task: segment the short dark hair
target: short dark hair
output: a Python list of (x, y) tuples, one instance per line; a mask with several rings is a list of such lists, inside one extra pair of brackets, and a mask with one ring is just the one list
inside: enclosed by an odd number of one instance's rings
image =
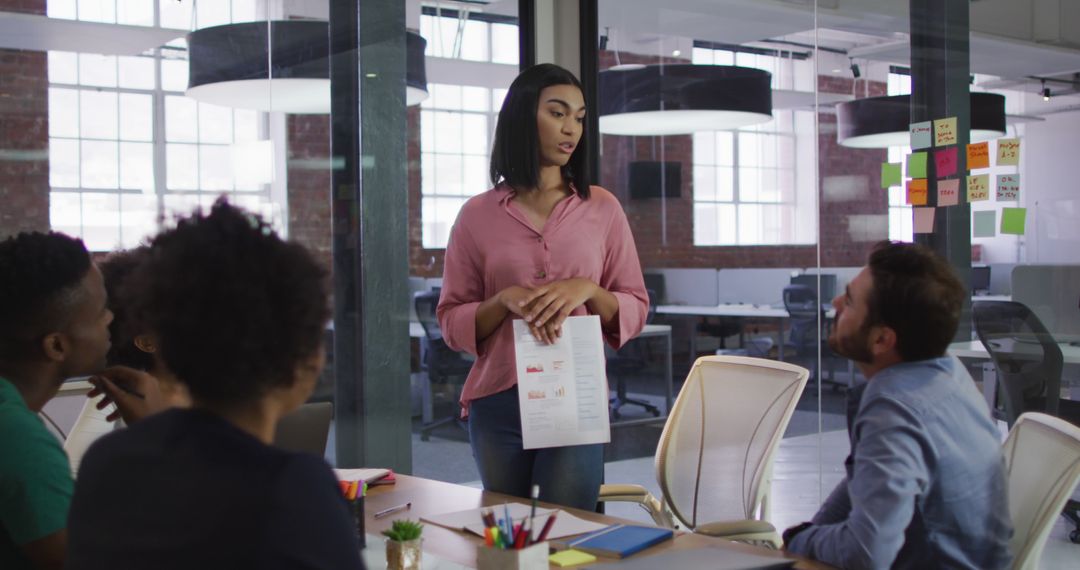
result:
[(178, 221), (175, 228), (163, 232), (152, 240), (150, 255), (137, 269), (131, 284), (142, 289), (137, 300), (138, 314), (160, 343), (159, 355), (166, 367), (186, 385), (197, 402), (229, 406), (254, 401), (273, 388), (292, 386), (297, 365), (321, 351), (324, 329), (329, 313), (326, 271), (302, 245), (282, 240), (263, 219), (229, 204), (224, 198), (218, 198), (207, 215), (200, 211)]
[[(536, 120), (541, 90), (556, 85), (570, 85), (582, 89), (580, 82), (570, 71), (553, 64), (540, 64), (531, 67), (520, 73), (510, 86), (498, 116), (490, 165), (490, 176), (493, 184), (505, 183), (514, 188), (535, 188), (539, 183), (539, 135)], [(587, 200), (590, 193), (589, 187), (591, 183), (588, 165), (588, 135), (583, 131), (581, 138), (564, 170), (564, 178), (573, 184), (578, 196)]]
[(64, 329), (71, 312), (80, 299), (79, 294), (81, 282), (91, 269), (91, 258), (82, 240), (59, 233), (24, 232), (0, 242), (0, 359), (16, 362), (24, 362), (38, 358), (41, 350), (37, 343), (44, 335)]
[(109, 328), (111, 340), (111, 346), (107, 356), (108, 365), (121, 365), (146, 371), (152, 370), (155, 360), (152, 355), (138, 348), (134, 343), (135, 337), (148, 332), (137, 314), (135, 299), (139, 289), (131, 286), (130, 277), (135, 271), (149, 256), (149, 247), (144, 246), (133, 249), (114, 252), (99, 264), (104, 280), (107, 293), (108, 305), (114, 316)]
[(900, 356), (906, 362), (942, 357), (955, 336), (967, 290), (948, 263), (928, 248), (915, 244), (883, 241), (876, 245), (869, 258), (869, 267), (873, 281), (868, 303), (867, 326), (880, 324), (893, 328), (897, 337), (897, 349)]

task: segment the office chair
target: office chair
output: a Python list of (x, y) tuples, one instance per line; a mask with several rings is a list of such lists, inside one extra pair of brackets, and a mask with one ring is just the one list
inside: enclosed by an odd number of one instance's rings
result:
[[(1037, 412), (1028, 412), (1021, 415), (1010, 431), (1003, 448), (1007, 475), (1009, 513), (1014, 526), (1014, 533), (1009, 546), (1014, 555), (1013, 570), (1034, 570), (1040, 567), (1040, 557), (1057, 515), (1062, 511), (1080, 480), (1080, 428), (1061, 419)], [(1075, 530), (1070, 538), (1076, 543)]]
[[(1080, 402), (1060, 399), (1063, 359), (1061, 348), (1036, 315), (1025, 304), (1009, 301), (982, 301), (972, 303), (976, 334), (990, 356), (996, 369), (997, 387), (993, 409), (995, 418), (1005, 421), (1011, 428), (1025, 412), (1041, 412), (1058, 417), (1080, 427)], [(1061, 513), (1075, 528), (1070, 534), (1070, 540), (1080, 544), (1080, 501), (1069, 500)]]
[[(626, 376), (640, 372), (645, 367), (647, 360), (643, 344), (637, 339), (632, 339), (606, 360), (607, 377), (615, 380), (616, 390), (616, 395), (610, 398), (610, 408), (612, 416), (616, 419), (621, 418), (620, 407), (627, 405), (633, 405), (641, 407), (657, 418), (660, 414), (660, 410), (655, 406), (643, 400), (628, 398)], [(656, 293), (651, 289), (647, 289), (649, 300), (649, 307), (645, 323), (651, 323), (655, 315), (656, 309)]]
[[(414, 294), (414, 305), (418, 319), (426, 334), (421, 340), (421, 370), (427, 373), (428, 380), (427, 391), (430, 399), (434, 391), (433, 387), (437, 384), (447, 385), (453, 383), (455, 387), (455, 403), (460, 389), (471, 369), (473, 362), (465, 358), (459, 353), (448, 347), (443, 339), (436, 315), (436, 309), (439, 299), (439, 291), (427, 291)], [(421, 441), (427, 441), (435, 428), (458, 419), (455, 406), (455, 414), (424, 424), (421, 428)]]
[[(834, 365), (827, 342), (829, 323), (825, 316), (825, 311), (820, 302), (815, 288), (801, 284), (794, 284), (784, 287), (782, 295), (785, 309), (789, 314), (790, 332), (784, 346), (794, 348), (796, 358), (810, 358), (813, 362), (813, 376), (819, 383), (828, 382), (836, 388), (847, 389), (845, 385), (835, 381)], [(822, 378), (817, 356), (820, 346), (822, 357), (828, 364), (828, 379)]]
[(656, 477), (663, 496), (657, 498), (640, 485), (606, 484), (601, 486), (599, 501), (635, 502), (642, 506), (659, 526), (674, 528), (677, 522), (698, 533), (779, 547), (781, 539), (767, 519), (773, 457), (809, 377), (809, 371), (799, 366), (772, 360), (733, 356), (709, 356), (698, 358), (689, 373), (668, 417), (655, 454)]

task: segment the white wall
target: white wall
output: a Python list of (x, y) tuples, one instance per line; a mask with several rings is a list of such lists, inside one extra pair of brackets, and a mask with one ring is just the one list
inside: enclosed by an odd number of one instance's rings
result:
[(1028, 124), (1021, 151), (1025, 167), (1021, 176), (1021, 194), (1028, 209), (1028, 223), (1024, 261), (1028, 263), (1080, 263), (1080, 181), (1077, 176), (1080, 158), (1080, 110), (1049, 115), (1046, 122)]

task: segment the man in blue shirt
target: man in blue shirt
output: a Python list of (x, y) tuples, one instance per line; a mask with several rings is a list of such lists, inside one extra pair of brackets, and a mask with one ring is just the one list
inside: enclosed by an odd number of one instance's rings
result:
[(926, 248), (917, 245), (883, 242), (871, 253), (868, 264), (833, 302), (837, 317), (828, 343), (834, 351), (856, 362), (868, 382), (851, 392), (848, 421), (851, 453), (845, 465), (847, 474), (810, 521), (784, 532), (786, 550), (844, 568), (966, 568), (988, 570), (1010, 567), (1011, 559), (1008, 543), (1013, 531), (1008, 512), (1005, 471), (998, 434), (985, 403), (962, 364), (945, 353), (956, 332), (966, 289), (946, 263)]

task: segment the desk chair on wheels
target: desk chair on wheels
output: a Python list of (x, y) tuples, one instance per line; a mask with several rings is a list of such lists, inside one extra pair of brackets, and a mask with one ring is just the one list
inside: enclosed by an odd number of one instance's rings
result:
[(421, 441), (429, 440), (431, 431), (442, 425), (458, 420), (456, 401), (473, 363), (446, 345), (436, 315), (436, 309), (439, 299), (439, 291), (426, 291), (415, 294), (414, 301), (417, 317), (426, 334), (421, 340), (421, 370), (426, 373), (428, 380), (426, 388), (429, 400), (433, 400), (434, 387), (438, 385), (446, 386), (452, 384), (454, 388), (454, 413), (449, 416), (426, 423), (421, 428)]
[[(609, 404), (612, 416), (618, 420), (621, 416), (620, 408), (627, 405), (638, 406), (649, 412), (656, 418), (661, 414), (659, 408), (643, 400), (628, 397), (627, 388), (627, 376), (640, 372), (646, 364), (647, 360), (643, 345), (639, 339), (633, 339), (607, 359), (606, 366), (608, 377), (615, 380), (616, 395), (610, 398)], [(648, 289), (649, 309), (647, 314), (646, 323), (652, 323), (656, 310), (656, 294), (652, 289)]]
[[(830, 327), (816, 290), (810, 286), (799, 284), (795, 284), (784, 287), (782, 296), (785, 308), (789, 315), (791, 330), (785, 345), (794, 348), (796, 358), (804, 359), (808, 358), (813, 361), (812, 373), (814, 378), (821, 384), (827, 382), (835, 388), (844, 389), (849, 387), (836, 381), (831, 349), (828, 347), (827, 340)], [(828, 370), (828, 379), (822, 376), (817, 357), (819, 346), (823, 360), (827, 362)]]
[[(991, 357), (996, 370), (997, 386), (993, 411), (995, 418), (1005, 421), (1011, 429), (1024, 412), (1039, 412), (1058, 417), (1076, 426), (1080, 426), (1080, 402), (1060, 399), (1063, 364), (1063, 357), (1060, 346), (1035, 314), (1025, 304), (1009, 301), (982, 301), (973, 303), (973, 312), (977, 336)], [(1070, 541), (1080, 544), (1080, 501), (1068, 500), (1061, 514), (1075, 527), (1070, 534)]]

